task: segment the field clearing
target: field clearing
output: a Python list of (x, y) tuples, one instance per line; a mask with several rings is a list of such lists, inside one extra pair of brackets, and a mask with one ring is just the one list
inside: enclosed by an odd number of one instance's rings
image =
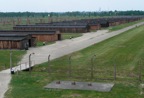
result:
[[(96, 98), (94, 97), (103, 98), (113, 98), (111, 97), (120, 98), (143, 98), (144, 96), (140, 94), (140, 90), (139, 86), (142, 81), (140, 83), (139, 78), (140, 75), (142, 80), (144, 79), (143, 65), (144, 49), (143, 35), (144, 37), (144, 26), (140, 26), (130, 30), (117, 36), (104, 41), (82, 50), (66, 56), (53, 60), (48, 63), (44, 63), (34, 68), (30, 76), (28, 72), (22, 72), (18, 74), (20, 75), (13, 75), (13, 78), (11, 82), (11, 87), (7, 93), (7, 97), (5, 98), (17, 98), (15, 97), (22, 98), (66, 98)], [(54, 80), (63, 80), (88, 81), (101, 82), (114, 82), (115, 86), (114, 87), (110, 93), (106, 93), (91, 91), (69, 90), (65, 90), (51, 89), (45, 90), (43, 87), (49, 83), (53, 81)], [(91, 58), (95, 53), (96, 57), (93, 62), (94, 66), (94, 76), (91, 80), (90, 70), (91, 64)], [(70, 63), (68, 58), (72, 55), (71, 62), (71, 68), (72, 70), (71, 77), (69, 77), (69, 67)], [(116, 80), (114, 80), (113, 75), (114, 64), (115, 65), (117, 70), (116, 75), (117, 75)], [(52, 69), (50, 73), (48, 69)], [(49, 64), (50, 68), (48, 66)]]

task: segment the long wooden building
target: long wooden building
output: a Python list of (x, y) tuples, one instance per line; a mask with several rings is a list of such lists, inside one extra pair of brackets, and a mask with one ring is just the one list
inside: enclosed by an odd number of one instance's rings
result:
[[(118, 17), (105, 18), (89, 19), (83, 19), (79, 20), (67, 21), (59, 22), (43, 23), (36, 23), (35, 27), (36, 26), (47, 26), (48, 29), (53, 29), (60, 30), (62, 32), (70, 32), (77, 33), (77, 31), (82, 33), (87, 32), (94, 30), (98, 30), (102, 28), (105, 28), (110, 26), (114, 26), (122, 24), (131, 22), (141, 20), (139, 19), (143, 19), (143, 17), (139, 16), (119, 16), (121, 17), (116, 16)], [(81, 26), (85, 26), (84, 28), (79, 27)], [(79, 29), (81, 28), (81, 30)]]
[(19, 34), (21, 35), (15, 34), (0, 34), (0, 49), (28, 49), (29, 45), (28, 47), (29, 43), (29, 39), (31, 39), (31, 36), (26, 34)]
[(60, 22), (46, 23), (36, 23), (36, 26), (51, 26), (60, 27), (58, 28), (54, 28), (61, 31), (62, 32), (68, 33), (66, 32), (70, 33), (68, 32), (77, 33), (83, 33), (88, 32), (92, 30), (99, 30), (101, 27), (99, 23), (95, 21), (90, 22), (90, 23), (84, 20), (78, 20), (74, 21), (66, 21)]
[(58, 30), (62, 33), (82, 33), (89, 32), (90, 28), (89, 25), (78, 25), (64, 26), (63, 25), (61, 26), (45, 25), (17, 25), (13, 27), (13, 30), (22, 31), (39, 31), (54, 30)]
[(114, 26), (122, 24), (131, 22), (141, 20), (139, 19), (143, 19), (143, 17), (139, 16), (130, 16), (126, 17), (117, 17), (105, 18), (89, 19), (85, 19), (69, 21), (58, 22), (46, 23), (38, 23), (34, 25), (17, 25), (13, 27), (13, 30), (9, 31), (0, 31), (0, 49), (24, 49), (30, 47), (35, 46), (36, 42), (39, 41), (46, 42), (50, 42), (54, 41), (61, 40), (61, 33), (83, 33), (88, 32), (92, 30), (99, 30), (99, 29), (111, 26)]
[[(25, 35), (30, 36), (25, 38), (27, 38), (27, 47), (28, 49), (28, 47), (32, 47), (36, 46), (37, 41), (46, 42), (51, 42), (61, 40), (61, 33), (58, 31), (19, 31), (7, 30), (5, 31), (0, 31), (0, 35), (1, 35), (0, 39), (1, 43), (2, 41), (0, 49), (11, 49), (9, 48), (16, 49), (25, 49), (26, 47), (25, 48), (23, 44), (22, 43), (22, 42), (26, 42), (25, 39), (20, 39), (25, 37), (23, 36)], [(16, 46), (13, 45), (16, 44)], [(3, 45), (6, 44), (5, 46)], [(4, 40), (5, 39), (7, 40)], [(15, 41), (16, 40), (18, 41)], [(11, 42), (13, 43), (10, 43)]]
[(61, 40), (61, 33), (58, 31), (51, 30), (47, 31), (22, 31), (18, 30), (20, 31), (10, 30), (6, 30), (4, 31), (3, 29), (1, 32), (0, 30), (0, 34), (18, 34), (18, 35), (22, 34), (26, 34), (31, 35), (34, 39), (35, 37), (37, 41), (42, 41), (49, 42)]

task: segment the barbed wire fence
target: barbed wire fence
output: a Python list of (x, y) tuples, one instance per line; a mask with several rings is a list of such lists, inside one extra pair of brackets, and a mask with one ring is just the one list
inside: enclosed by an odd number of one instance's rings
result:
[[(137, 64), (134, 66), (137, 66), (136, 69), (132, 70), (130, 70), (124, 67), (121, 67), (123, 63), (127, 62), (128, 60), (126, 59), (121, 65), (117, 60), (112, 58), (111, 60), (107, 61), (106, 62), (105, 58), (99, 58), (95, 55), (93, 55), (89, 58), (84, 57), (79, 60), (79, 57), (75, 56), (76, 55), (71, 55), (67, 58), (61, 58), (58, 62), (52, 61), (51, 60), (51, 55), (48, 55), (48, 57), (47, 66), (39, 67), (41, 69), (37, 70), (30, 70), (33, 72), (44, 72), (48, 73), (48, 76), (53, 77), (56, 79), (76, 80), (83, 81), (95, 81), (100, 80), (121, 81), (138, 81), (143, 82), (144, 78), (142, 77), (144, 76), (143, 69), (143, 63), (144, 63), (142, 59), (138, 60)], [(21, 69), (21, 66), (20, 66), (16, 68), (18, 69), (16, 70)], [(25, 64), (26, 69), (27, 68), (29, 64)], [(18, 64), (16, 65), (20, 65), (22, 64)], [(29, 71), (28, 69), (27, 71)]]

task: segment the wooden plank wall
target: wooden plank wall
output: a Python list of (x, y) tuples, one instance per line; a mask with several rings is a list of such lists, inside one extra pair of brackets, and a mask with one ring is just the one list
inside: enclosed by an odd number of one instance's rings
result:
[(97, 30), (101, 29), (101, 26), (99, 25), (91, 25), (90, 28), (90, 30)]
[(15, 27), (14, 30), (25, 31), (34, 31), (32, 30), (37, 31), (38, 30), (39, 31), (52, 30), (58, 30), (62, 33), (85, 33), (90, 30), (87, 28), (44, 28), (36, 27), (38, 28), (33, 27), (29, 28), (17, 27)]
[(59, 40), (58, 39), (58, 34), (49, 35), (45, 34), (41, 35), (42, 34), (35, 34), (37, 35), (32, 35), (32, 37), (36, 37), (37, 41), (50, 42)]
[(0, 41), (0, 49), (21, 49), (21, 41)]

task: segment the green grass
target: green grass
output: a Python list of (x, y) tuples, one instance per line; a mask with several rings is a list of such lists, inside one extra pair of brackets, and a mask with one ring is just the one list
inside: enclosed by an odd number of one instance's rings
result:
[(62, 38), (63, 40), (68, 39), (70, 39), (70, 37), (73, 38), (82, 36), (82, 33), (62, 33)]
[(105, 92), (89, 91), (71, 90), (66, 90), (52, 89), (48, 89), (46, 90), (42, 87), (44, 86), (51, 81), (51, 77), (46, 74), (48, 73), (44, 73), (38, 72), (40, 73), (32, 73), (31, 77), (29, 74), (30, 73), (22, 73), (19, 75), (14, 75), (11, 84), (13, 84), (9, 90), (9, 91), (6, 98), (142, 98), (144, 97), (143, 95), (139, 95), (139, 90), (137, 86), (139, 86), (136, 84), (134, 85), (130, 84), (116, 83), (114, 87), (111, 92), (107, 93)]
[[(0, 70), (3, 70), (10, 67), (10, 50), (0, 50)], [(20, 50), (12, 50), (12, 65), (15, 66), (16, 66), (16, 65), (18, 62), (18, 60), (19, 62), (22, 56), (23, 55), (27, 52), (26, 51)]]
[(143, 22), (144, 20), (140, 20), (138, 21), (132, 22), (119, 25), (110, 27), (108, 28), (110, 31), (114, 31), (119, 30), (124, 28), (135, 24), (141, 22)]
[[(140, 95), (140, 91), (138, 77), (140, 61), (143, 69), (144, 46), (143, 35), (144, 37), (144, 26), (140, 26), (140, 27), (135, 28), (128, 31), (117, 36), (104, 41), (100, 43), (94, 45), (87, 48), (69, 55), (64, 56), (60, 58), (53, 60), (49, 63), (51, 70), (52, 73), (48, 73), (48, 64), (46, 63), (41, 64), (33, 69), (33, 71), (30, 76), (28, 72), (22, 72), (18, 75), (13, 75), (12, 81), (11, 82), (9, 91), (6, 94), (6, 98), (143, 98), (144, 96), (144, 95)], [(70, 80), (83, 81), (106, 82), (113, 82), (116, 84), (115, 85), (111, 92), (107, 93), (94, 91), (90, 91), (70, 90), (65, 90), (51, 89), (45, 90), (43, 87), (49, 83), (53, 81), (54, 80)], [(94, 76), (95, 78), (91, 80), (90, 75), (90, 69), (91, 61), (90, 63), (91, 57), (95, 54), (96, 54), (96, 58), (94, 61)], [(67, 71), (69, 64), (68, 59), (70, 55), (72, 55), (72, 77), (68, 79), (68, 69)], [(116, 64), (117, 72), (117, 77), (116, 81), (112, 80), (97, 80), (100, 79), (113, 79), (113, 69), (114, 64)], [(144, 76), (144, 72), (142, 70), (142, 79), (144, 79), (143, 74)]]

